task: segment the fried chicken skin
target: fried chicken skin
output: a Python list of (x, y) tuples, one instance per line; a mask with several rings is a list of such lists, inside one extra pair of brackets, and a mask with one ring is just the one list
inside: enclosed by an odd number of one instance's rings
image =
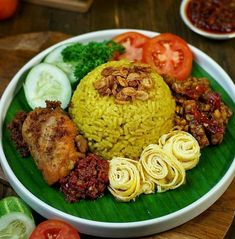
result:
[(41, 171), (46, 182), (51, 185), (58, 181), (61, 177), (67, 176), (74, 167), (81, 154), (78, 150), (77, 145), (76, 138), (78, 134), (78, 130), (76, 126), (66, 113), (60, 108), (60, 104), (56, 102), (47, 102), (47, 108), (37, 108), (29, 113), (23, 124), (22, 131), (23, 138), (28, 145), (31, 154), (37, 166)]

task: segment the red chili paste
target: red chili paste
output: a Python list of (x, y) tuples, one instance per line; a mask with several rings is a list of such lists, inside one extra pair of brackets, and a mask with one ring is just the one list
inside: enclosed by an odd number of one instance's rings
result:
[(186, 13), (189, 19), (193, 25), (199, 28), (208, 32), (215, 33), (230, 33), (235, 32), (235, 0), (190, 0), (186, 8)]
[(59, 181), (61, 190), (65, 195), (67, 201), (71, 202), (75, 202), (81, 199), (95, 199), (102, 196), (108, 184), (109, 178), (108, 180), (109, 165), (108, 161), (103, 159), (95, 154), (90, 154), (85, 158), (79, 160), (77, 165), (74, 170), (71, 171), (69, 175), (63, 178)]

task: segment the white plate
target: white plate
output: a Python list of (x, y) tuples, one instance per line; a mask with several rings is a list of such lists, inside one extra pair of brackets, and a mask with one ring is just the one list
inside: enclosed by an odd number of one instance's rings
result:
[(189, 19), (186, 13), (186, 8), (190, 0), (182, 0), (180, 8), (180, 13), (181, 17), (186, 25), (193, 31), (205, 37), (217, 40), (224, 40), (228, 39), (233, 38), (235, 37), (235, 32), (229, 33), (211, 33), (198, 28), (193, 25)]
[[(19, 196), (24, 200), (36, 211), (46, 218), (61, 218), (75, 225), (81, 233), (104, 237), (120, 238), (137, 237), (158, 233), (173, 228), (186, 222), (200, 214), (215, 202), (225, 191), (235, 176), (235, 159), (224, 176), (212, 189), (198, 200), (182, 209), (173, 213), (157, 218), (145, 221), (122, 223), (113, 223), (92, 221), (73, 216), (60, 211), (48, 205), (36, 197), (28, 190), (24, 186), (18, 179), (10, 167), (3, 151), (2, 142), (2, 131), (4, 119), (9, 106), (14, 96), (15, 89), (17, 88), (17, 84), (21, 75), (34, 65), (38, 63), (51, 51), (60, 45), (71, 42), (78, 42), (85, 43), (91, 41), (100, 41), (106, 39), (110, 39), (115, 36), (126, 31), (137, 31), (132, 29), (121, 30), (108, 30), (89, 33), (72, 38), (57, 44), (45, 50), (36, 56), (20, 69), (18, 73), (15, 75), (5, 91), (0, 102), (0, 110), (1, 114), (0, 121), (0, 154), (2, 167), (10, 183)], [(228, 93), (235, 103), (235, 88), (231, 79), (219, 65), (205, 54), (193, 46), (190, 46), (194, 54), (195, 61), (205, 69)], [(154, 36), (158, 33), (138, 30), (138, 32), (149, 36), (150, 37)]]

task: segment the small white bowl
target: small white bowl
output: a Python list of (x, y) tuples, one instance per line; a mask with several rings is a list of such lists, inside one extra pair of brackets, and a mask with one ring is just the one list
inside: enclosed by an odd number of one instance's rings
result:
[(235, 37), (235, 32), (229, 33), (213, 33), (205, 31), (204, 30), (197, 27), (192, 24), (188, 17), (186, 13), (186, 8), (190, 0), (182, 0), (180, 8), (180, 13), (181, 17), (186, 25), (193, 31), (205, 37), (217, 40), (223, 40), (230, 39)]

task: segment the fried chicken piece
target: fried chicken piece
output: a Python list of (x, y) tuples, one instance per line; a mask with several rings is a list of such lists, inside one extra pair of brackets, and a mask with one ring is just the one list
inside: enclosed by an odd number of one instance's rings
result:
[(41, 171), (46, 182), (51, 185), (58, 181), (59, 179), (68, 175), (75, 165), (80, 156), (76, 144), (75, 139), (78, 134), (78, 130), (76, 126), (64, 111), (60, 108), (60, 104), (53, 102), (47, 102), (47, 108), (37, 108), (29, 113), (23, 124), (22, 131), (23, 138), (28, 145), (31, 154), (37, 166)]

